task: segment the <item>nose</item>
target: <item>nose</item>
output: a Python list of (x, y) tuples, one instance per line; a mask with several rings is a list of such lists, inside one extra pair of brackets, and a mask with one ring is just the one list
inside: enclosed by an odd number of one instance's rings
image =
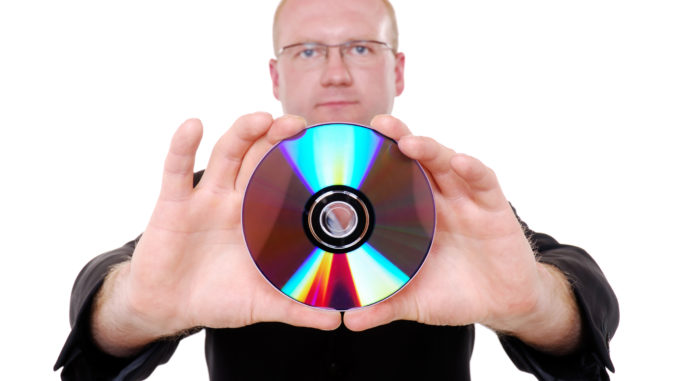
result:
[(321, 81), (322, 86), (350, 86), (352, 83), (352, 77), (348, 67), (344, 60), (339, 47), (328, 48), (326, 61)]

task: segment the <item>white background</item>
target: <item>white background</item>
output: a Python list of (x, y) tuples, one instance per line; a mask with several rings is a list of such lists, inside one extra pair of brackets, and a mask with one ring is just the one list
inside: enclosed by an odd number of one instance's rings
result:
[[(495, 1), (449, 2), (395, 0), (401, 32), (401, 50), (406, 53), (406, 88), (393, 111), (418, 134), (429, 135), (457, 150), (477, 156), (497, 172), (506, 194), (532, 228), (588, 250), (603, 268), (621, 303), (621, 323), (612, 344), (612, 355), (617, 371), (612, 380), (675, 379), (676, 274), (677, 156), (675, 131), (678, 126), (678, 14), (675, 1)], [(281, 110), (271, 93), (267, 63), (272, 54), (270, 28), (276, 0), (243, 2), (149, 2), (3, 1), (0, 6), (0, 228), (2, 263), (0, 270), (3, 339), (1, 379), (58, 379), (51, 369), (69, 331), (68, 306), (71, 285), (81, 267), (94, 255), (119, 246), (143, 231), (157, 195), (163, 159), (173, 130), (188, 117), (200, 117), (207, 129), (196, 167), (203, 168), (213, 143), (239, 115), (261, 109), (280, 116)], [(479, 327), (471, 374), (477, 380), (532, 380), (512, 366), (493, 334)], [(154, 373), (153, 380), (206, 379), (201, 333), (183, 342), (173, 359)]]

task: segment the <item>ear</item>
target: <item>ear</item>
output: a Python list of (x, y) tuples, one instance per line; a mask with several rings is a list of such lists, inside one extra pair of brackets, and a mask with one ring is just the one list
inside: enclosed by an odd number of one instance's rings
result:
[(272, 82), (273, 94), (277, 100), (280, 100), (278, 91), (279, 87), (279, 74), (277, 68), (277, 61), (274, 59), (270, 59), (269, 64), (269, 70)]
[(404, 77), (405, 57), (404, 53), (400, 52), (396, 54), (395, 71), (396, 97), (398, 96), (403, 92), (404, 88)]

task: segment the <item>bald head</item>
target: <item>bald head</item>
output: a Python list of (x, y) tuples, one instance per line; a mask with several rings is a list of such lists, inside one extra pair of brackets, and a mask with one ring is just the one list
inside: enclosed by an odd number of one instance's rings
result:
[(389, 43), (394, 48), (397, 43), (395, 22), (387, 2), (380, 0), (283, 0), (277, 10), (274, 28), (274, 44), (277, 58), (270, 60), (269, 65), (274, 95), (281, 103), (284, 113), (303, 116), (310, 124), (337, 121), (366, 124), (376, 115), (391, 113), (394, 98), (402, 92), (404, 85), (404, 54), (390, 49), (370, 48), (368, 55), (351, 50), (351, 54), (362, 54), (367, 60), (346, 59), (341, 49), (329, 49), (321, 61), (318, 55), (312, 60), (298, 52), (293, 54), (277, 54), (281, 47), (303, 43), (316, 43), (337, 47), (349, 41), (377, 41)]
[[(280, 39), (281, 29), (281, 22), (284, 18), (280, 16), (287, 12), (291, 12), (298, 7), (302, 7), (307, 4), (320, 1), (325, 3), (327, 12), (331, 13), (334, 6), (349, 3), (351, 0), (281, 0), (276, 10), (273, 23), (273, 40), (274, 52), (278, 52), (281, 47)], [(395, 12), (391, 4), (388, 0), (355, 0), (363, 3), (371, 2), (370, 6), (378, 8), (380, 12), (384, 12), (387, 17), (386, 33), (388, 37), (385, 42), (388, 42), (394, 51), (398, 51), (398, 32)], [(379, 23), (379, 20), (374, 21)]]

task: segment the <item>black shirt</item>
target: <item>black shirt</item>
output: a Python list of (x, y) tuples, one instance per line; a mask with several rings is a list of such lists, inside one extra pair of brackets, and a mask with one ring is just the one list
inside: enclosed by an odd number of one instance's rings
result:
[[(469, 365), (474, 339), (474, 326), (431, 326), (409, 321), (396, 321), (389, 324), (361, 332), (353, 332), (342, 326), (333, 331), (323, 331), (277, 323), (261, 323), (234, 329), (207, 329), (205, 348), (210, 380), (402, 380), (470, 380)], [(498, 337), (508, 355), (518, 368), (531, 373), (541, 380), (609, 380), (606, 368), (614, 370), (609, 355), (609, 341), (618, 326), (619, 312), (617, 300), (610, 286), (594, 260), (580, 248), (561, 244), (548, 235), (532, 232), (521, 222), (538, 255), (538, 260), (555, 266), (563, 272), (571, 283), (582, 318), (583, 344), (578, 352), (567, 356), (557, 357), (542, 353), (509, 336)], [(76, 279), (71, 296), (70, 318), (72, 329), (54, 368), (62, 368), (62, 380), (97, 380), (102, 379), (133, 380), (147, 378), (157, 366), (169, 360), (181, 338), (168, 339), (149, 344), (140, 354), (132, 358), (116, 358), (103, 353), (93, 344), (89, 324), (91, 304), (110, 267), (131, 257), (139, 238), (117, 249), (100, 255), (86, 265)]]

